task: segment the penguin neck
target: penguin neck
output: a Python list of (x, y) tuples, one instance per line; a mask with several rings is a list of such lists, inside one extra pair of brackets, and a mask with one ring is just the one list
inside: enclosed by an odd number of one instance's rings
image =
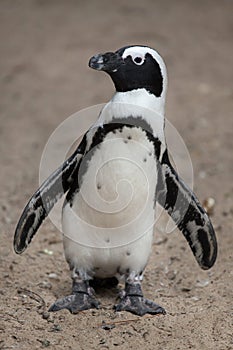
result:
[(132, 109), (132, 113), (133, 115), (138, 106), (147, 109), (152, 110), (155, 112), (164, 116), (165, 110), (165, 97), (163, 93), (160, 97), (156, 97), (154, 94), (150, 93), (145, 89), (136, 89), (131, 91), (123, 92), (116, 92), (109, 103), (115, 104), (120, 104), (125, 105), (127, 110)]
[(126, 92), (116, 92), (112, 99), (105, 105), (100, 114), (99, 118), (96, 123), (94, 127), (108, 123), (114, 122), (117, 118), (118, 120), (130, 118), (140, 118), (147, 122), (148, 125), (152, 128), (154, 137), (156, 137), (165, 145), (164, 125), (165, 125), (164, 109), (165, 101), (165, 94), (162, 94), (161, 97), (156, 97), (155, 95), (151, 94), (144, 89), (139, 89)]

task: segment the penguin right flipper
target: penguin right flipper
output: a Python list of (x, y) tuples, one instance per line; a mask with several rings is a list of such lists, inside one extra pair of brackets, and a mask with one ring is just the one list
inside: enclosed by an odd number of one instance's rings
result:
[(14, 237), (14, 249), (17, 254), (21, 254), (25, 250), (45, 218), (46, 218), (57, 201), (68, 191), (71, 186), (79, 168), (80, 163), (84, 153), (86, 144), (85, 135), (77, 149), (65, 162), (46, 179), (37, 191), (33, 195), (25, 207), (17, 225)]
[(217, 256), (217, 242), (214, 230), (211, 222), (207, 214), (197, 198), (190, 188), (187, 186), (179, 176), (171, 164), (169, 159), (167, 150), (163, 153), (162, 161), (158, 164), (159, 178), (156, 194), (156, 198), (159, 203), (167, 212), (169, 214), (188, 242), (193, 253), (198, 263), (202, 269), (208, 269), (213, 266)]

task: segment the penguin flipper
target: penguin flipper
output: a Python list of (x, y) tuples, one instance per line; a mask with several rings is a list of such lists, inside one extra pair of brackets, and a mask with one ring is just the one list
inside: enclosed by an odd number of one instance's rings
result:
[(179, 176), (171, 164), (167, 152), (165, 150), (161, 163), (159, 163), (159, 176), (156, 194), (156, 198), (159, 203), (167, 212), (169, 214), (188, 242), (193, 253), (198, 263), (202, 269), (208, 269), (212, 267), (215, 262), (217, 255), (217, 242), (214, 230), (211, 221), (195, 195), (192, 191), (183, 181)]
[(37, 191), (33, 195), (25, 207), (16, 227), (14, 238), (14, 249), (17, 254), (21, 254), (25, 250), (45, 218), (46, 218), (55, 204), (69, 189), (72, 184), (74, 176), (79, 169), (79, 165), (83, 155), (83, 149), (82, 144), (85, 143), (83, 139), (80, 145), (72, 155), (56, 170), (46, 179)]

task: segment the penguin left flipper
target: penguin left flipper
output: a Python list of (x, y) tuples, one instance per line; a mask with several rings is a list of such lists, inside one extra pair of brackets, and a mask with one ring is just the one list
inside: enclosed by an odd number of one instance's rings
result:
[(163, 155), (161, 162), (158, 165), (158, 181), (156, 193), (156, 199), (159, 203), (167, 212), (169, 214), (188, 242), (193, 253), (198, 263), (202, 269), (208, 269), (212, 267), (215, 262), (217, 255), (217, 242), (214, 230), (211, 222), (206, 212), (195, 195), (179, 176), (171, 164), (166, 150)]
[(85, 135), (77, 149), (61, 166), (50, 175), (33, 195), (25, 207), (17, 225), (14, 237), (14, 249), (17, 254), (21, 254), (25, 250), (45, 218), (46, 218), (57, 201), (68, 191), (79, 168), (79, 165), (85, 150), (86, 140), (85, 142)]

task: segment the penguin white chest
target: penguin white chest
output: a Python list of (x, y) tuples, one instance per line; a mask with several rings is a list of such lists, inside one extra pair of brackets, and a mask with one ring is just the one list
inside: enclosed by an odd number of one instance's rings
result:
[[(154, 145), (147, 137), (146, 132), (139, 128), (125, 126), (107, 134), (103, 142), (91, 149), (80, 165), (79, 176), (79, 192), (74, 196), (72, 206), (68, 204), (63, 209), (63, 225), (65, 253), (69, 261), (74, 260), (74, 265), (89, 264), (92, 270), (98, 265), (100, 276), (114, 275), (118, 266), (124, 265), (123, 261), (127, 259), (127, 264), (138, 265), (138, 269), (142, 269), (146, 263), (150, 252), (154, 219), (154, 202), (157, 180), (157, 174)], [(138, 264), (134, 261), (138, 259)]]

